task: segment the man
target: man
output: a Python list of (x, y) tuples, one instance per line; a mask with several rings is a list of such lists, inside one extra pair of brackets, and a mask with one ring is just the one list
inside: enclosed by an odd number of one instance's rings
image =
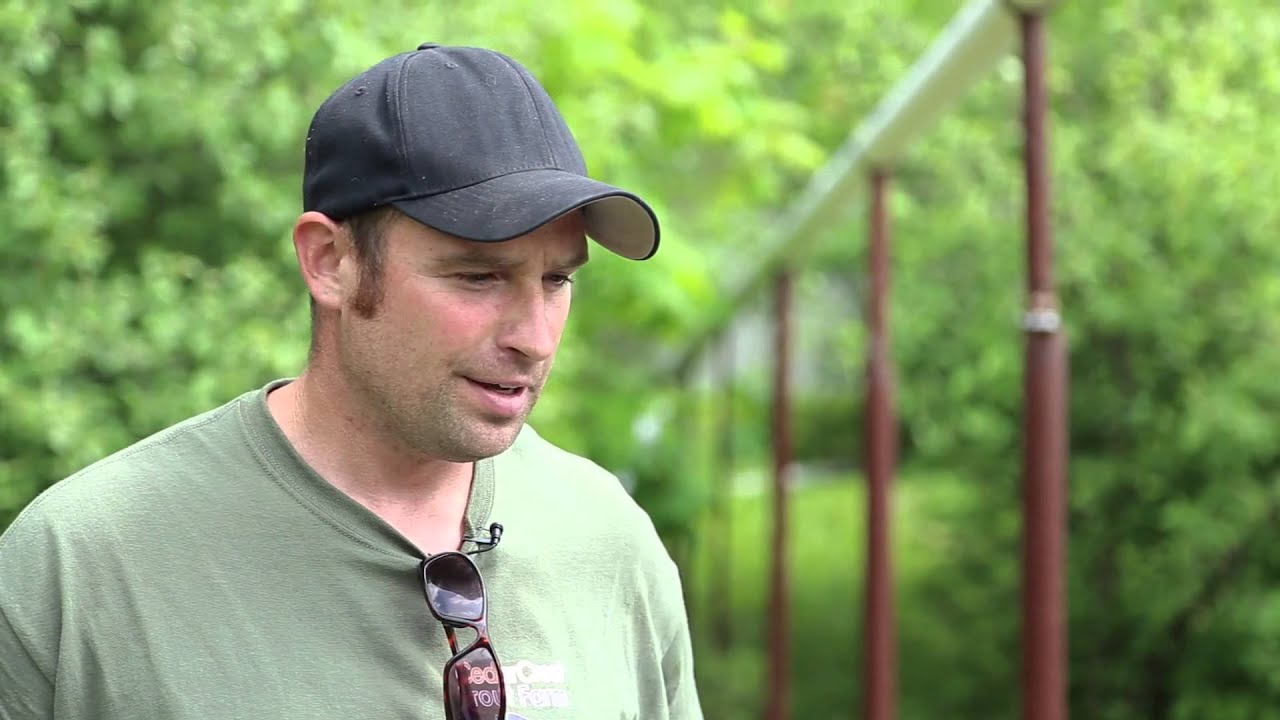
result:
[(293, 381), (276, 381), (104, 459), (44, 492), (0, 538), (0, 719), (196, 719), (498, 719), (701, 718), (679, 577), (647, 517), (606, 471), (549, 444), (524, 424), (547, 379), (569, 311), (572, 275), (588, 259), (587, 237), (621, 256), (645, 260), (658, 248), (658, 222), (638, 197), (588, 178), (579, 150), (558, 111), (534, 78), (512, 59), (491, 51), (426, 44), (377, 64), (339, 89), (317, 110), (306, 141), (304, 208), (292, 231), (299, 267), (313, 303), (313, 343), (307, 368)]

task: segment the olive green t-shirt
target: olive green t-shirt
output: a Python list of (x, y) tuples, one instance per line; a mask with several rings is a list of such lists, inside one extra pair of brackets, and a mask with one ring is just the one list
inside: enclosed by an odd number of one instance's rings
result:
[[(120, 451), (52, 487), (30, 504), (0, 538), (0, 720), (231, 720), (236, 719), (443, 720), (442, 670), (450, 655), (443, 628), (427, 609), (418, 574), (422, 553), (385, 522), (318, 476), (295, 452), (266, 409), (266, 394), (280, 380)], [(526, 426), (511, 450), (476, 465), (465, 525), (481, 536), (492, 521), (506, 528), (496, 549), (473, 556), (487, 586), (490, 635), (505, 674), (509, 718), (531, 720), (699, 720), (702, 716), (693, 679), (691, 648), (678, 574), (648, 518), (612, 476), (591, 462), (555, 448)]]

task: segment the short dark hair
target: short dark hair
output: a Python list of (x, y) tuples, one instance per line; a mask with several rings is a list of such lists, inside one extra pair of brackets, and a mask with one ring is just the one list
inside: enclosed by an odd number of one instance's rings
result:
[(343, 223), (350, 236), (355, 255), (360, 263), (360, 276), (353, 304), (355, 310), (363, 317), (369, 318), (376, 312), (384, 293), (383, 281), (386, 245), (386, 230), (401, 213), (393, 207), (388, 205), (358, 214), (346, 219)]
[[(372, 317), (376, 312), (384, 294), (384, 270), (387, 228), (402, 214), (392, 206), (387, 205), (357, 214), (343, 220), (339, 224), (348, 233), (355, 256), (361, 265), (356, 293), (352, 304), (355, 311), (364, 318)], [(312, 335), (310, 353), (313, 358), (318, 349), (316, 333), (316, 303), (312, 297), (310, 303)]]

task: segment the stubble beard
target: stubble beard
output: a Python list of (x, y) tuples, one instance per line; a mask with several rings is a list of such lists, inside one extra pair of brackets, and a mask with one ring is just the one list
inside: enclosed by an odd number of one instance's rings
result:
[(423, 456), (458, 463), (473, 462), (500, 454), (512, 445), (541, 393), (541, 388), (526, 390), (531, 394), (523, 412), (514, 418), (491, 418), (469, 407), (465, 397), (467, 381), (452, 375), (435, 386), (413, 390), (389, 391), (384, 384), (368, 388), (372, 407), (385, 431), (406, 449)]
[(530, 396), (519, 416), (508, 418), (492, 418), (470, 407), (465, 398), (458, 396), (466, 393), (465, 380), (457, 379), (456, 383), (447, 383), (424, 396), (418, 404), (417, 415), (409, 414), (403, 427), (414, 436), (415, 449), (454, 462), (473, 462), (500, 454), (513, 444), (538, 398), (541, 389), (529, 389)]
[(405, 382), (407, 375), (395, 368), (372, 362), (372, 356), (352, 349), (361, 347), (363, 338), (350, 338), (351, 342), (342, 344), (338, 370), (346, 377), (346, 384), (362, 397), (360, 404), (369, 416), (365, 419), (378, 433), (410, 453), (421, 457), (459, 463), (473, 462), (500, 454), (512, 445), (540, 396), (553, 363), (548, 363), (533, 387), (526, 389), (529, 397), (522, 412), (515, 418), (493, 418), (477, 408), (468, 396), (468, 381), (452, 367), (432, 384), (415, 386)]

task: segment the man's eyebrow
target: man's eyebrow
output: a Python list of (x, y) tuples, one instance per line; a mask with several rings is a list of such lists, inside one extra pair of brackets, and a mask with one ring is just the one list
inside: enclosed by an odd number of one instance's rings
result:
[(560, 269), (567, 270), (575, 270), (579, 269), (588, 263), (589, 259), (589, 255), (588, 250), (584, 247), (565, 261), (559, 264)]
[[(523, 264), (523, 259), (485, 252), (480, 249), (468, 249), (442, 256), (434, 260), (432, 264), (451, 269), (456, 268), (490, 270), (502, 270), (514, 268)], [(564, 270), (575, 270), (585, 265), (589, 259), (588, 251), (584, 248), (563, 261), (556, 264), (557, 269)]]
[(490, 270), (508, 269), (520, 265), (520, 260), (496, 254), (485, 252), (479, 249), (470, 249), (442, 256), (434, 260), (433, 264), (449, 268), (485, 269)]

